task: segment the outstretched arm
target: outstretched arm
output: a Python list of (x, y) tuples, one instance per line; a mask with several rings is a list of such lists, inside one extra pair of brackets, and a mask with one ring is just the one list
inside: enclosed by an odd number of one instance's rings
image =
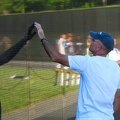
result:
[(68, 56), (66, 55), (64, 55), (58, 52), (55, 48), (51, 46), (49, 42), (45, 37), (44, 32), (40, 24), (36, 22), (34, 24), (37, 29), (38, 35), (40, 39), (45, 50), (52, 61), (62, 64), (66, 66), (69, 66), (68, 60)]
[(36, 33), (37, 32), (32, 33), (33, 27), (34, 29), (34, 24), (32, 24), (28, 29), (28, 30), (24, 37), (18, 42), (10, 48), (4, 52), (4, 53), (0, 55), (0, 65), (2, 65), (8, 62), (14, 57), (15, 57), (15, 56), (26, 43), (28, 40), (32, 39), (32, 38)]
[(59, 63), (66, 66), (69, 66), (68, 61), (68, 56), (66, 55), (64, 55), (60, 53), (53, 47), (52, 47), (46, 38), (43, 38), (42, 40), (42, 44), (49, 57), (50, 57), (52, 61)]

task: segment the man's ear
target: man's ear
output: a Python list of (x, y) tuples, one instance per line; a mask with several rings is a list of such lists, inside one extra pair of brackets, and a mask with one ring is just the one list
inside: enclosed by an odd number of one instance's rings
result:
[(97, 50), (98, 51), (102, 49), (102, 46), (99, 44), (98, 43)]

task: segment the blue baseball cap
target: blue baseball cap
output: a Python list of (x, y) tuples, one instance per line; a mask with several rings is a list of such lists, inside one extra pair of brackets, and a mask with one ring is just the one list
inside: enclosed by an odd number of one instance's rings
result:
[(100, 40), (104, 45), (105, 47), (111, 51), (112, 49), (113, 51), (114, 45), (114, 38), (112, 37), (113, 36), (106, 32), (98, 32), (90, 31), (90, 33), (89, 33), (92, 38)]

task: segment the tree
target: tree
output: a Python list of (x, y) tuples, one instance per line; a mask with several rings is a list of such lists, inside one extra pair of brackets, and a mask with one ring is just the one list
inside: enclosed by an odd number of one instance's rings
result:
[(0, 0), (0, 14), (9, 13), (20, 13), (33, 12), (37, 12), (47, 10), (62, 10), (74, 8), (88, 8), (98, 6), (105, 5), (120, 4), (120, 0)]

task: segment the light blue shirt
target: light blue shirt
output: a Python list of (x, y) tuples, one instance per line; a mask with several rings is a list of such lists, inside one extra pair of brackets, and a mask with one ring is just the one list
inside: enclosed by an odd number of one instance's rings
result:
[(78, 94), (78, 101), (76, 115), (76, 120), (114, 120), (113, 113), (113, 106), (114, 96), (116, 92), (117, 89), (120, 88), (120, 68), (117, 63), (113, 61), (106, 57), (95, 56), (91, 57), (88, 55), (84, 56), (68, 56), (70, 69), (79, 72), (81, 77), (80, 78), (80, 84)]

